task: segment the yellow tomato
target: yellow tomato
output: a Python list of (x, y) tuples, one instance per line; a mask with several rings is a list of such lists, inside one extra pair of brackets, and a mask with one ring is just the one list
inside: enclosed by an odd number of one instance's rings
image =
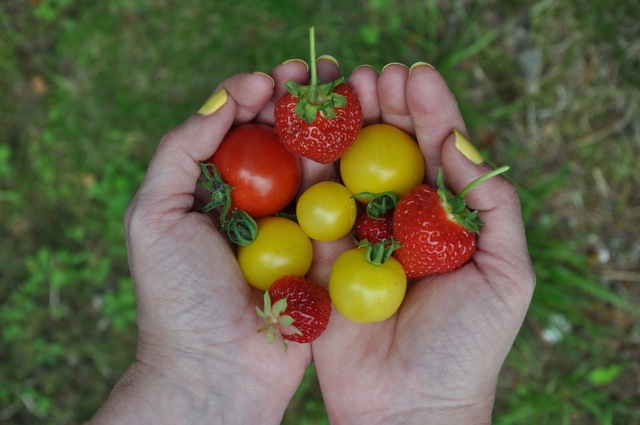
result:
[[(386, 124), (373, 124), (362, 129), (354, 143), (340, 159), (340, 172), (344, 185), (354, 194), (366, 192), (377, 194), (385, 192), (393, 192), (399, 197), (423, 181), (425, 170), (425, 162), (419, 147), (415, 140), (409, 135), (396, 127)], [(360, 202), (369, 202), (370, 197), (357, 197)]]
[(257, 220), (258, 232), (256, 239), (250, 244), (245, 246), (238, 246), (237, 257), (240, 268), (247, 282), (254, 287), (266, 291), (273, 282), (284, 275), (294, 275), (305, 276), (311, 266), (313, 253), (311, 241), (298, 224), (291, 220), (280, 217), (268, 217)]
[(329, 291), (333, 304), (338, 311), (348, 319), (357, 322), (374, 322), (383, 321), (390, 317), (398, 310), (406, 294), (407, 281), (405, 273), (400, 263), (393, 257), (388, 258), (382, 265), (371, 264), (366, 257), (364, 248), (355, 248), (342, 253), (334, 264), (330, 274)]
[(338, 239), (348, 234), (355, 223), (357, 212), (356, 204), (350, 191), (341, 184), (330, 181), (323, 181), (312, 186), (303, 193), (298, 200), (296, 208), (296, 216), (301, 227), (310, 238), (320, 241), (330, 241)]

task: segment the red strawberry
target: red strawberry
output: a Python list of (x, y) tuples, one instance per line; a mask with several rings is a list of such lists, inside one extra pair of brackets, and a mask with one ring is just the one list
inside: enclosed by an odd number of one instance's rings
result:
[(264, 298), (264, 306), (262, 310), (256, 306), (256, 310), (259, 316), (265, 320), (265, 324), (257, 332), (267, 331), (267, 342), (272, 343), (277, 333), (281, 335), (286, 349), (288, 340), (300, 343), (308, 343), (319, 337), (327, 327), (331, 311), (331, 302), (329, 294), (325, 288), (314, 283), (302, 276), (283, 276), (275, 281), (265, 293)]
[(389, 240), (393, 239), (393, 212), (389, 212), (378, 218), (374, 218), (365, 213), (358, 217), (354, 227), (355, 229), (355, 234), (358, 241), (368, 240), (370, 244), (374, 244), (383, 240)]
[(311, 63), (310, 84), (306, 86), (300, 85), (290, 80), (286, 84), (288, 91), (278, 101), (275, 108), (275, 129), (281, 143), (294, 154), (325, 164), (336, 160), (354, 143), (362, 124), (362, 108), (356, 93), (347, 85), (343, 83), (344, 78), (324, 84), (318, 84), (317, 77), (313, 26), (310, 30)]
[(474, 181), (456, 196), (444, 187), (442, 169), (438, 175), (438, 189), (422, 183), (402, 197), (395, 208), (393, 229), (395, 239), (402, 245), (393, 254), (403, 266), (408, 278), (413, 278), (451, 271), (461, 267), (468, 262), (476, 250), (477, 235), (482, 224), (475, 211), (471, 211), (467, 208), (463, 196), (477, 184), (507, 170), (507, 166), (487, 174)]

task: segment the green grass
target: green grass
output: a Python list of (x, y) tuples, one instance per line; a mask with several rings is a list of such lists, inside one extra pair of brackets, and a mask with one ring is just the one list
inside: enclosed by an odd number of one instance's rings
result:
[[(441, 71), (455, 92), (474, 141), (495, 164), (511, 164), (510, 177), (520, 189), (531, 253), (539, 280), (532, 307), (499, 381), (494, 422), (498, 424), (640, 424), (638, 294), (640, 251), (636, 226), (639, 202), (637, 160), (640, 155), (640, 126), (637, 119), (640, 102), (640, 5), (637, 0), (555, 2), (550, 0), (442, 1), (246, 1), (223, 2), (127, 0), (46, 0), (25, 2), (10, 0), (0, 3), (0, 209), (2, 248), (0, 255), (0, 424), (75, 424), (89, 419), (133, 357), (136, 338), (134, 297), (124, 252), (123, 214), (140, 181), (160, 136), (196, 110), (220, 81), (235, 72), (258, 70), (266, 72), (289, 57), (307, 58), (307, 27), (315, 25), (318, 53), (336, 56), (344, 73), (365, 62), (379, 69), (389, 62), (429, 61)], [(312, 367), (286, 413), (284, 424), (328, 424)]]

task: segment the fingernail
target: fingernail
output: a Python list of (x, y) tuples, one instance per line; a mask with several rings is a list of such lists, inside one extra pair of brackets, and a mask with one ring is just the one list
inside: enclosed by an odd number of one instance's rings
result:
[(352, 73), (361, 68), (366, 68), (375, 69), (372, 65), (366, 64), (362, 64), (356, 67), (352, 70)]
[(477, 149), (473, 146), (469, 140), (462, 135), (459, 131), (454, 129), (455, 142), (455, 146), (459, 152), (463, 154), (468, 160), (477, 165), (483, 164), (484, 160)]
[(416, 68), (425, 66), (435, 70), (435, 67), (432, 65), (426, 62), (415, 62), (409, 69), (409, 73), (411, 73)]
[(253, 74), (263, 76), (267, 78), (271, 81), (272, 85), (272, 87), (275, 87), (275, 83), (274, 79), (270, 75), (263, 72), (257, 71), (255, 72), (253, 72)]
[(407, 69), (409, 69), (405, 64), (397, 62), (392, 62), (387, 64), (383, 67), (381, 72), (382, 72), (386, 69), (392, 66), (399, 66), (403, 67)]
[(298, 62), (303, 63), (306, 68), (308, 73), (309, 69), (309, 67), (307, 63), (307, 62), (301, 59), (289, 59), (282, 63), (282, 65), (286, 65), (286, 64), (294, 62)]
[(321, 55), (321, 56), (317, 58), (316, 62), (318, 62), (322, 60), (326, 60), (331, 62), (335, 64), (335, 65), (339, 67), (339, 63), (338, 62), (333, 56), (327, 55)]
[(222, 89), (212, 94), (208, 99), (197, 112), (198, 114), (206, 116), (212, 114), (218, 110), (226, 103), (228, 95), (226, 89)]

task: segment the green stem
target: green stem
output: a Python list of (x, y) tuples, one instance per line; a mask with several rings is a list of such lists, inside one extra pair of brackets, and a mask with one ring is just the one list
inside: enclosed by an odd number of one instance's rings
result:
[(315, 48), (315, 34), (314, 27), (310, 27), (309, 31), (310, 39), (310, 56), (311, 64), (310, 62), (311, 72), (311, 84), (315, 86), (317, 83), (316, 55)]
[(315, 33), (313, 25), (309, 30), (310, 44), (310, 85), (311, 89), (310, 92), (311, 98), (310, 100), (312, 104), (315, 104), (317, 97), (317, 92), (316, 88), (318, 83), (317, 80), (316, 55), (315, 48)]
[(475, 180), (465, 187), (457, 196), (461, 198), (464, 198), (468, 192), (472, 190), (475, 186), (493, 177), (503, 173), (509, 170), (511, 168), (508, 166), (504, 166), (491, 171)]
[(373, 265), (379, 266), (385, 263), (390, 258), (394, 251), (403, 245), (392, 239), (390, 240), (385, 239), (373, 244), (372, 244), (366, 239), (358, 243), (358, 248), (366, 247), (365, 257), (368, 262)]

